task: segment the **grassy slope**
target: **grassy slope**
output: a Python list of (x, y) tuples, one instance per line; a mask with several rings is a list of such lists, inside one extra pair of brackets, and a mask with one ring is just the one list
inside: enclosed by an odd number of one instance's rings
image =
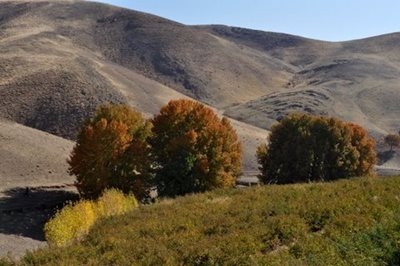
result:
[(64, 249), (46, 249), (27, 255), (24, 259), (27, 264), (38, 265), (127, 265), (131, 264), (148, 265), (226, 265), (263, 265), (267, 264), (288, 265), (335, 265), (348, 264), (367, 265), (382, 264), (397, 265), (400, 261), (400, 177), (390, 178), (367, 178), (339, 181), (334, 183), (257, 187), (244, 190), (225, 190), (179, 198), (175, 200), (165, 200), (158, 204), (143, 207), (127, 215), (105, 220), (94, 227), (88, 238), (81, 243)]

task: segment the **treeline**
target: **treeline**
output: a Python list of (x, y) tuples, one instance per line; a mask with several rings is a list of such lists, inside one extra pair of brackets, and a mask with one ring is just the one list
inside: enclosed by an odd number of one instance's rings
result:
[[(69, 173), (77, 177), (76, 185), (81, 196), (92, 199), (99, 197), (105, 189), (115, 188), (127, 193), (132, 193), (140, 200), (146, 199), (153, 188), (157, 189), (159, 195), (172, 197), (189, 193), (203, 192), (211, 189), (233, 187), (237, 178), (241, 173), (242, 148), (238, 137), (227, 118), (221, 118), (211, 109), (200, 103), (189, 100), (173, 100), (161, 109), (159, 113), (149, 120), (144, 119), (140, 113), (125, 105), (107, 105), (99, 107), (94, 116), (86, 121), (80, 131), (77, 142), (69, 160)], [(330, 180), (373, 174), (373, 167), (376, 161), (375, 142), (362, 127), (333, 118), (303, 114), (293, 114), (283, 119), (273, 127), (267, 143), (259, 145), (257, 156), (260, 167), (260, 181), (267, 183), (287, 183)]]
[(75, 146), (68, 162), (70, 166), (69, 172), (77, 177), (76, 185), (80, 194), (85, 198), (97, 198), (105, 189), (115, 188), (127, 193), (132, 193), (139, 199), (147, 198), (152, 188), (156, 187), (159, 196), (175, 196), (204, 191), (217, 188), (233, 187), (237, 178), (241, 173), (241, 160), (242, 152), (240, 142), (228, 119), (220, 117), (209, 108), (197, 102), (188, 100), (176, 100), (170, 102), (160, 110), (160, 113), (150, 120), (145, 120), (140, 113), (125, 105), (106, 105), (99, 108), (93, 117), (85, 122), (80, 132)]
[[(78, 136), (77, 142), (68, 161), (70, 174), (77, 176), (76, 185), (83, 200), (74, 204), (69, 204), (55, 215), (45, 226), (46, 239), (50, 245), (65, 246), (84, 238), (98, 219), (131, 211), (137, 207), (136, 198), (144, 202), (151, 199), (151, 192), (155, 189), (160, 197), (171, 197), (221, 188), (235, 187), (236, 179), (241, 173), (242, 148), (238, 137), (227, 118), (220, 118), (213, 110), (198, 102), (187, 100), (173, 100), (160, 109), (160, 113), (149, 120), (144, 119), (140, 113), (125, 105), (106, 105), (99, 107), (93, 117), (87, 120), (83, 125)], [(298, 114), (294, 114), (286, 117), (273, 127), (267, 144), (263, 144), (258, 148), (257, 155), (261, 173), (259, 177), (263, 183), (287, 183), (330, 180), (372, 174), (376, 160), (375, 143), (362, 127), (333, 118)]]

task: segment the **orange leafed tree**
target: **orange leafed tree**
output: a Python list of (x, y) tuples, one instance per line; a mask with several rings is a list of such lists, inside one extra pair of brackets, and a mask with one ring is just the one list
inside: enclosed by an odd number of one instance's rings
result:
[(144, 197), (151, 181), (149, 152), (149, 145), (145, 142), (151, 131), (150, 124), (142, 118), (141, 114), (124, 105), (106, 105), (100, 107), (96, 112), (93, 118), (86, 121), (81, 130), (74, 148), (68, 161), (70, 166), (69, 170), (70, 174), (77, 177), (76, 185), (81, 195), (86, 198), (97, 198), (106, 188), (117, 188), (127, 193), (132, 191), (138, 199)]
[(373, 168), (377, 161), (377, 155), (375, 149), (376, 143), (374, 139), (369, 136), (365, 129), (358, 125), (351, 123), (346, 124), (350, 127), (352, 136), (352, 145), (356, 150), (356, 156), (357, 160), (355, 169), (353, 169), (354, 176), (360, 176), (367, 175), (373, 173)]
[(376, 162), (375, 141), (369, 137), (366, 131), (360, 126), (334, 118), (304, 114), (294, 114), (286, 117), (272, 128), (268, 145), (264, 144), (259, 147), (257, 153), (258, 160), (261, 172), (260, 179), (266, 183), (287, 183), (313, 181), (330, 180), (358, 176), (369, 175), (373, 173), (373, 167)]
[(160, 195), (173, 196), (194, 192), (200, 192), (215, 188), (230, 187), (234, 186), (236, 179), (241, 174), (241, 145), (235, 131), (226, 117), (221, 119), (209, 108), (197, 102), (188, 100), (175, 100), (168, 103), (153, 120), (153, 135), (151, 141), (156, 163), (156, 183)]

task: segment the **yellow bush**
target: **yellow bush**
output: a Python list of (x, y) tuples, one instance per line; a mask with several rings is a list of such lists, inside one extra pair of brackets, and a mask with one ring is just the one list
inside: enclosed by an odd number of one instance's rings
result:
[(110, 189), (105, 192), (98, 200), (96, 203), (96, 214), (100, 217), (105, 217), (122, 214), (137, 207), (138, 207), (138, 203), (134, 196), (126, 196), (119, 191), (115, 189)]
[(86, 235), (87, 235), (91, 227), (98, 219), (110, 216), (123, 214), (138, 207), (138, 203), (134, 196), (125, 196), (122, 192), (112, 189), (104, 192), (102, 196), (96, 201), (83, 200), (75, 204), (69, 204), (57, 213), (50, 221), (46, 223), (44, 230), (46, 239), (49, 245), (64, 246), (80, 240)]
[(79, 239), (86, 235), (96, 219), (94, 209), (93, 203), (89, 201), (82, 201), (74, 205), (69, 204), (56, 214), (54, 218), (49, 221), (45, 226), (45, 235), (47, 240), (49, 244), (53, 244), (57, 246), (63, 246), (68, 244), (74, 240)]

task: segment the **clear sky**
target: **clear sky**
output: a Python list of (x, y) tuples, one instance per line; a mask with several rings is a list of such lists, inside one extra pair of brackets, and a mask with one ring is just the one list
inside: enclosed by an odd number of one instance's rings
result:
[(267, 0), (96, 0), (103, 2), (153, 14), (186, 24), (220, 24), (293, 34), (316, 39), (332, 41), (341, 41), (361, 38), (388, 33), (400, 31), (400, 0)]

